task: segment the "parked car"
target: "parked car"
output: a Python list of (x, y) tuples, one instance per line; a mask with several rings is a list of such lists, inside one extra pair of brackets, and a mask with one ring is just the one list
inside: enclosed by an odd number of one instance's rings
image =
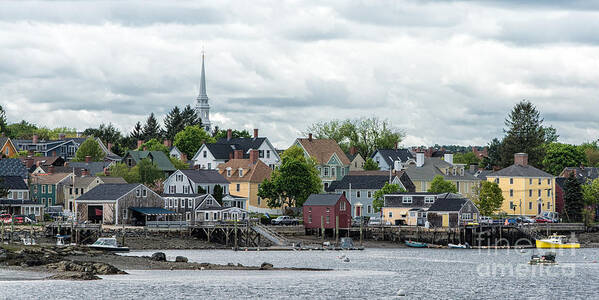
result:
[(12, 221), (12, 216), (9, 214), (0, 214), (0, 222), (7, 224), (11, 223)]
[(373, 217), (369, 219), (368, 224), (370, 226), (380, 226), (382, 223), (380, 218), (377, 217)]
[(553, 220), (548, 218), (542, 217), (536, 217), (535, 220), (536, 223), (553, 223)]
[(535, 223), (535, 219), (532, 218), (527, 216), (522, 216), (517, 218), (518, 222), (523, 223)]
[(482, 216), (479, 218), (479, 222), (482, 224), (493, 224), (493, 219), (490, 217), (486, 216)]
[(359, 227), (361, 222), (363, 226), (364, 226), (368, 225), (370, 218), (371, 217), (363, 216), (359, 216), (357, 217), (353, 217), (352, 219), (352, 223), (351, 223), (353, 227)]
[(298, 225), (299, 223), (300, 222), (296, 219), (292, 218), (288, 216), (280, 216), (276, 218), (272, 220), (271, 219), (271, 224), (274, 225)]

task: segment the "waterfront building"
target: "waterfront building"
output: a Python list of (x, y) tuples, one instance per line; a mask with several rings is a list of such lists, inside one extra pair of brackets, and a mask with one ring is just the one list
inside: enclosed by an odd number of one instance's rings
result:
[(8, 190), (5, 197), (0, 198), (0, 211), (13, 215), (34, 215), (36, 219), (40, 220), (43, 218), (44, 208), (42, 205), (35, 202), (30, 199), (30, 194), (29, 189), (25, 181), (20, 176), (2, 176), (0, 179), (0, 187)]
[(469, 199), (462, 197), (458, 197), (454, 194), (447, 193), (438, 197), (434, 204), (429, 207), (426, 215), (428, 221), (432, 227), (447, 227), (454, 228), (463, 225), (467, 225), (468, 223), (477, 224), (480, 216), (480, 212), (474, 203)]
[(427, 211), (436, 201), (440, 197), (446, 196), (446, 194), (440, 194), (424, 192), (415, 192), (403, 192), (384, 195), (384, 204), (381, 210), (384, 224), (397, 225), (424, 226), (425, 224)]
[(316, 161), (318, 170), (325, 190), (327, 190), (330, 184), (334, 181), (341, 180), (345, 175), (349, 174), (350, 161), (341, 149), (336, 141), (331, 139), (313, 139), (311, 132), (307, 138), (297, 138), (293, 144), (293, 146), (298, 146), (303, 150), (306, 157), (313, 157)]
[(303, 222), (305, 230), (312, 230), (321, 228), (330, 229), (335, 229), (337, 221), (338, 219), (338, 228), (347, 228), (351, 227), (351, 212), (352, 208), (350, 203), (343, 194), (311, 194), (303, 205)]
[(516, 153), (514, 156), (514, 164), (510, 166), (487, 175), (487, 180), (498, 184), (502, 191), (504, 200), (500, 211), (510, 215), (520, 215), (535, 216), (539, 215), (543, 212), (555, 212), (556, 207), (555, 203), (555, 178), (554, 176), (528, 164), (528, 155), (525, 153)]

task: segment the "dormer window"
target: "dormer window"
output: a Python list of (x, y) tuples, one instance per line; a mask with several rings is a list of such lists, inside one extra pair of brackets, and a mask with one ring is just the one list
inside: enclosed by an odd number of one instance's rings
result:
[(239, 177), (243, 177), (243, 169), (241, 168), (239, 168), (238, 173), (239, 173)]
[(464, 172), (465, 172), (464, 168), (461, 168), (460, 171), (460, 175), (463, 176), (464, 176)]
[(205, 149), (203, 152), (203, 157), (206, 158), (207, 156), (207, 152)]
[(227, 177), (231, 177), (231, 168), (227, 168), (226, 171)]
[(453, 174), (455, 177), (456, 173), (456, 168), (453, 168)]

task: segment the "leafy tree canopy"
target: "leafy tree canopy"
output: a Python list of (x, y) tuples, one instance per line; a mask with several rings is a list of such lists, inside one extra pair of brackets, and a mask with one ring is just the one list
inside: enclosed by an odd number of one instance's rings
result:
[(75, 155), (74, 161), (85, 161), (86, 156), (90, 156), (92, 161), (101, 161), (105, 158), (105, 154), (100, 147), (97, 141), (92, 138), (88, 138), (80, 145)]
[(444, 180), (443, 176), (439, 175), (436, 175), (432, 181), (430, 187), (427, 192), (439, 194), (444, 193), (457, 193), (457, 191), (456, 187), (452, 182)]
[(375, 212), (380, 212), (381, 209), (384, 205), (384, 195), (386, 194), (390, 194), (400, 192), (406, 192), (406, 190), (402, 188), (397, 184), (393, 184), (385, 183), (384, 187), (377, 191), (373, 194), (374, 199), (373, 202), (373, 207)]
[(147, 184), (151, 184), (158, 180), (164, 180), (164, 174), (153, 162), (148, 159), (142, 159), (136, 167), (138, 167), (139, 176), (141, 183)]
[(169, 158), (174, 167), (179, 170), (184, 170), (189, 169), (189, 164), (175, 157), (170, 156)]
[(201, 146), (203, 142), (208, 143), (212, 143), (216, 140), (208, 134), (205, 130), (198, 126), (188, 126), (182, 131), (176, 134), (174, 144), (179, 150), (186, 154), (188, 158), (192, 158), (193, 156)]
[(120, 131), (111, 123), (107, 124), (102, 124), (97, 128), (88, 128), (82, 133), (86, 136), (92, 136), (98, 138), (107, 144), (108, 143), (115, 144), (121, 141), (122, 135)]
[(487, 181), (483, 181), (478, 189), (477, 198), (475, 201), (475, 203), (479, 209), (480, 213), (485, 216), (490, 216), (501, 208), (504, 198), (501, 190), (497, 183)]
[[(251, 136), (248, 130), (244, 129), (245, 130), (237, 130), (233, 129), (232, 132), (232, 138), (250, 138)], [(215, 132), (214, 137), (216, 140), (223, 139), (227, 137), (227, 130), (222, 130), (216, 129)]]
[(150, 139), (150, 140), (142, 144), (142, 146), (136, 150), (141, 150), (145, 149), (148, 151), (161, 151), (167, 155), (168, 158), (170, 150), (168, 147), (167, 147), (162, 143), (156, 139)]
[(378, 163), (371, 158), (367, 158), (364, 164), (363, 169), (366, 170), (380, 170)]
[(474, 165), (472, 164), (478, 165), (480, 161), (480, 160), (476, 155), (474, 152), (467, 152), (463, 153), (458, 153), (454, 154), (454, 158), (453, 159), (454, 163), (459, 164)]
[(558, 143), (551, 143), (546, 146), (543, 162), (544, 170), (553, 175), (558, 176), (563, 171), (565, 167), (577, 167), (586, 162), (586, 157), (581, 148), (573, 145)]

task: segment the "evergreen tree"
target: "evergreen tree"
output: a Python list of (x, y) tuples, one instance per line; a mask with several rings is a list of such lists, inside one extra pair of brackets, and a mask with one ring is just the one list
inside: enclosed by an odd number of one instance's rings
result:
[(582, 217), (584, 205), (583, 195), (581, 186), (574, 174), (570, 174), (566, 181), (564, 188), (564, 193), (565, 211), (568, 222), (578, 222), (582, 221)]
[(138, 121), (135, 126), (133, 130), (130, 135), (130, 138), (132, 138), (135, 140), (142, 140), (143, 138), (143, 129), (141, 123)]
[(190, 126), (197, 126), (202, 127), (202, 123), (201, 119), (197, 113), (198, 112), (189, 105), (187, 105), (183, 110), (181, 114), (183, 120), (184, 128)]
[(371, 158), (367, 158), (364, 164), (363, 168), (365, 171), (372, 170), (380, 170), (379, 164)]
[(213, 196), (216, 200), (218, 203), (222, 205), (222, 199), (224, 196), (224, 191), (222, 186), (217, 184), (217, 185), (214, 186), (213, 192)]
[(501, 154), (501, 147), (502, 143), (498, 138), (494, 138), (488, 145), (488, 157), (482, 159), (479, 166), (488, 170), (492, 170), (496, 166), (502, 166), (501, 159), (502, 159)]
[(529, 164), (541, 168), (544, 154), (544, 147), (547, 130), (542, 126), (543, 120), (535, 106), (529, 101), (524, 100), (515, 105), (505, 122), (506, 127), (507, 125), (506, 135), (503, 140), (501, 150), (501, 161), (503, 168), (513, 164), (514, 160), (514, 154), (521, 152), (528, 154)]
[(166, 116), (164, 120), (165, 134), (165, 138), (172, 141), (177, 133), (185, 129), (185, 124), (182, 113), (178, 106), (175, 106)]
[(147, 119), (145, 124), (143, 128), (143, 140), (149, 140), (155, 138), (160, 138), (161, 133), (161, 129), (155, 116), (152, 112)]
[(6, 134), (4, 135), (8, 135), (9, 134), (7, 126), (7, 122), (5, 112), (2, 106), (0, 104), (0, 132)]

